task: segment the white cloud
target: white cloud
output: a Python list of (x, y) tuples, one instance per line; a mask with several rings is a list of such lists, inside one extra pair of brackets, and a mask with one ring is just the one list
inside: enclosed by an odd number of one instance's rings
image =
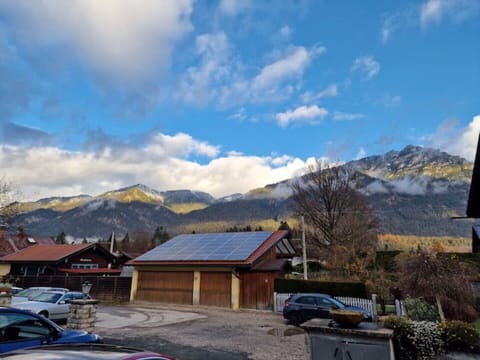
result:
[(360, 56), (362, 57), (357, 57), (354, 61), (352, 65), (351, 70), (353, 72), (359, 73), (367, 79), (369, 79), (377, 75), (380, 70), (380, 64), (371, 56)]
[(461, 156), (471, 161), (473, 161), (475, 157), (480, 131), (480, 115), (476, 115), (469, 124), (465, 128), (460, 130), (457, 134), (456, 133), (446, 145), (445, 143), (445, 151), (454, 154)]
[(419, 5), (409, 5), (404, 9), (393, 14), (386, 14), (384, 18), (381, 29), (381, 39), (384, 44), (391, 38), (393, 33), (403, 29), (412, 28), (426, 28), (432, 24), (438, 24), (446, 20), (458, 23), (460, 23), (470, 18), (480, 15), (480, 0), (427, 0)]
[(175, 41), (193, 29), (189, 18), (193, 9), (192, 0), (138, 0), (75, 0), (63, 1), (59, 0), (39, 1), (18, 0), (13, 2), (0, 2), (0, 12), (13, 24), (12, 28), (18, 41), (32, 50), (39, 48), (65, 52), (59, 56), (67, 56), (66, 51), (70, 50), (71, 62), (81, 59), (81, 64), (110, 81), (121, 81), (128, 84), (146, 81), (155, 72), (169, 65)]
[(439, 23), (446, 19), (456, 22), (461, 22), (469, 18), (480, 15), (480, 1), (476, 0), (428, 0), (421, 5), (420, 12), (420, 26), (425, 27), (433, 23)]
[(425, 3), (421, 6), (420, 21), (423, 26), (431, 22), (438, 22), (441, 20), (445, 6), (443, 1), (439, 0), (430, 0)]
[(219, 8), (222, 13), (229, 16), (233, 16), (238, 14), (239, 13), (248, 9), (252, 6), (252, 1), (250, 0), (221, 0), (219, 4)]
[(314, 124), (328, 115), (328, 111), (324, 108), (319, 107), (316, 105), (307, 107), (305, 106), (301, 106), (292, 111), (290, 110), (283, 113), (277, 113), (275, 117), (278, 123), (281, 127), (285, 127), (292, 123), (297, 122), (306, 122), (312, 124)]
[[(247, 156), (234, 151), (225, 156), (219, 156), (218, 147), (195, 139), (186, 134), (169, 135), (157, 134), (143, 148), (137, 149), (132, 148), (106, 149), (100, 152), (74, 152), (51, 147), (23, 148), (4, 145), (0, 145), (0, 160), (2, 171), (9, 174), (9, 179), (22, 195), (21, 201), (32, 200), (44, 197), (57, 196), (71, 196), (81, 194), (97, 195), (104, 192), (138, 183), (143, 183), (159, 191), (167, 190), (190, 189), (208, 192), (217, 198), (235, 193), (244, 193), (254, 188), (262, 187), (267, 184), (279, 182), (303, 174), (307, 171), (307, 162), (287, 155), (273, 156)], [(199, 155), (212, 157), (204, 164), (188, 159)]]
[(361, 159), (366, 157), (366, 151), (362, 146), (358, 151), (358, 152), (355, 158), (357, 160)]
[(334, 111), (333, 118), (334, 120), (341, 121), (347, 121), (364, 118), (366, 116), (362, 114), (347, 113), (336, 111)]
[(272, 63), (265, 66), (257, 76), (253, 79), (252, 84), (254, 91), (260, 91), (277, 87), (284, 79), (301, 75), (311, 59), (311, 55), (305, 47), (296, 47), (289, 49), (289, 53), (284, 57)]
[(338, 96), (338, 88), (336, 84), (331, 84), (326, 88), (317, 93), (312, 93), (314, 92), (308, 91), (306, 92), (301, 95), (302, 101), (305, 103), (314, 102), (326, 97), (334, 97)]
[(424, 140), (427, 146), (439, 149), (447, 152), (451, 154), (460, 156), (470, 161), (473, 161), (475, 157), (480, 131), (480, 115), (476, 115), (466, 127), (458, 128), (459, 121), (456, 119), (449, 119), (445, 121), (440, 125), (435, 133), (426, 137)]
[(324, 53), (326, 49), (320, 46), (309, 49), (301, 46), (290, 46), (279, 52), (273, 60), (265, 65), (253, 76), (245, 76), (247, 66), (239, 60), (226, 35), (222, 32), (215, 34), (204, 34), (196, 38), (197, 52), (200, 58), (199, 64), (188, 68), (186, 74), (182, 79), (176, 97), (193, 104), (200, 105), (205, 105), (214, 100), (222, 108), (251, 103), (257, 103), (277, 101), (288, 98), (298, 88), (306, 69), (316, 55)]
[(290, 38), (292, 31), (290, 27), (288, 26), (283, 26), (280, 30), (280, 34), (282, 37), (287, 39)]
[(397, 95), (393, 95), (387, 94), (383, 96), (383, 103), (385, 107), (394, 107), (400, 105), (400, 104), (402, 100), (401, 96)]
[(181, 82), (177, 96), (190, 103), (199, 105), (207, 103), (212, 99), (218, 96), (216, 89), (219, 85), (225, 82), (230, 82), (233, 71), (234, 63), (230, 55), (230, 46), (226, 34), (222, 32), (212, 34), (203, 34), (196, 37), (195, 46), (196, 44), (196, 52), (200, 59), (198, 65), (189, 67), (184, 77)]

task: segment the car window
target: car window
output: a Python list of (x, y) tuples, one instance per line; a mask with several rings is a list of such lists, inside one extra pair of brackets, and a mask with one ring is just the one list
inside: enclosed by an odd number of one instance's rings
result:
[(32, 339), (45, 337), (51, 334), (54, 330), (51, 326), (37, 318), (28, 314), (12, 313), (2, 313), (0, 316), (0, 342), (20, 341), (21, 340)]
[(36, 289), (28, 288), (30, 289), (25, 289), (15, 294), (15, 296), (22, 297), (28, 297), (32, 295), (41, 291), (42, 290)]
[(42, 292), (31, 298), (30, 299), (30, 300), (35, 301), (51, 303), (56, 303), (62, 295), (57, 293), (43, 292)]
[(319, 297), (321, 298), (317, 298), (318, 304), (321, 306), (329, 307), (333, 307), (334, 305), (335, 304), (328, 299), (323, 297)]
[(77, 300), (84, 299), (84, 297), (83, 293), (76, 293), (74, 294), (73, 295), (73, 299)]
[(315, 305), (316, 303), (315, 298), (312, 296), (302, 296), (304, 297), (299, 297), (296, 302), (302, 304), (311, 305)]

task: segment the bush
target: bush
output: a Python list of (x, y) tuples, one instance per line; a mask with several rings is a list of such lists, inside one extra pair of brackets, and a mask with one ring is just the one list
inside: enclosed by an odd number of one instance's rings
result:
[(413, 298), (409, 297), (404, 300), (404, 305), (408, 316), (411, 320), (418, 321), (440, 321), (440, 317), (437, 309), (435, 306), (431, 305), (424, 300), (420, 298)]
[(406, 359), (405, 360), (415, 359), (415, 347), (411, 341), (413, 334), (413, 330), (412, 321), (407, 318), (403, 316), (388, 316), (384, 321), (384, 325), (385, 327), (393, 330), (393, 338), (395, 357), (400, 360)]
[(385, 319), (384, 326), (393, 330), (395, 355), (400, 360), (417, 360), (435, 359), (437, 355), (443, 353), (443, 345), (442, 332), (437, 323), (429, 321), (413, 321), (405, 317), (391, 316)]
[(453, 300), (448, 298), (442, 297), (441, 300), (442, 308), (446, 319), (451, 320), (457, 320), (465, 322), (472, 322), (476, 320), (477, 316), (477, 312), (471, 304)]
[(443, 345), (442, 332), (437, 322), (425, 321), (413, 321), (413, 335), (411, 339), (414, 346), (415, 347), (416, 359), (421, 360), (436, 359), (438, 355), (443, 352)]
[(478, 347), (479, 343), (479, 335), (476, 331), (475, 327), (471, 324), (460, 321), (454, 320), (452, 321), (446, 321), (441, 324), (440, 328), (442, 331), (442, 337), (445, 344), (445, 349), (452, 351), (462, 351), (471, 352), (475, 351)]

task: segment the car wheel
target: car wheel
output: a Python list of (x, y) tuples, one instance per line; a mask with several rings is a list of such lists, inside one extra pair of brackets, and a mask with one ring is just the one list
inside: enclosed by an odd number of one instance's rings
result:
[(299, 312), (293, 312), (290, 316), (290, 322), (295, 325), (299, 325), (304, 322), (304, 318), (302, 314)]
[(40, 314), (38, 315), (41, 315), (45, 317), (46, 318), (48, 318), (48, 312), (46, 311), (42, 311), (38, 313)]

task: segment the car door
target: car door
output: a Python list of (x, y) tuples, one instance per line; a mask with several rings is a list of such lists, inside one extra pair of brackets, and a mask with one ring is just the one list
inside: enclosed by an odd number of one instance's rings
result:
[(37, 346), (52, 343), (57, 333), (57, 331), (47, 323), (32, 315), (20, 313), (0, 313), (0, 353), (28, 347)]
[(330, 310), (334, 307), (334, 304), (326, 298), (324, 297), (318, 297), (316, 298), (317, 304), (317, 308), (318, 316), (316, 317), (325, 318), (330, 318), (330, 313), (329, 315)]
[(295, 300), (296, 305), (297, 303), (298, 311), (301, 313), (304, 320), (312, 319), (313, 318), (318, 317), (318, 308), (315, 296), (311, 295), (304, 295)]
[(59, 298), (56, 303), (52, 305), (50, 312), (49, 310), (50, 315), (50, 319), (60, 320), (67, 319), (70, 311), (70, 306), (69, 301), (73, 299), (73, 294), (66, 293)]

